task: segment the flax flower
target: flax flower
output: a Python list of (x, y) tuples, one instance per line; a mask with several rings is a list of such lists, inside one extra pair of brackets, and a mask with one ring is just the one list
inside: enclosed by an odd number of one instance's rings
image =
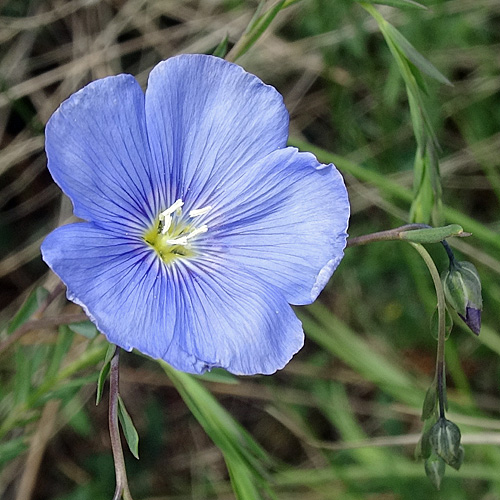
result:
[(145, 94), (132, 75), (118, 75), (93, 82), (66, 100), (50, 119), (46, 129), (47, 165), (54, 179), (74, 205), (74, 214), (85, 221), (56, 228), (42, 244), (43, 259), (66, 285), (68, 298), (81, 306), (109, 341), (127, 350), (136, 349), (149, 356), (162, 359), (181, 370), (199, 374), (213, 367), (222, 367), (236, 374), (272, 373), (283, 367), (303, 345), (303, 330), (290, 305), (308, 304), (316, 299), (342, 258), (350, 209), (343, 180), (333, 165), (321, 165), (313, 155), (286, 146), (289, 117), (279, 93), (240, 67), (213, 56), (183, 55), (159, 63), (151, 72)]

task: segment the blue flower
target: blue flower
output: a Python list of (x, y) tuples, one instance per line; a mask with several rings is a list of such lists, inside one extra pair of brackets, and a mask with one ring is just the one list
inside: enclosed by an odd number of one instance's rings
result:
[(160, 63), (151, 71), (146, 94), (131, 75), (118, 75), (93, 82), (66, 100), (50, 119), (46, 129), (47, 165), (55, 181), (72, 201), (75, 215), (86, 221), (57, 228), (42, 243), (42, 257), (66, 285), (68, 298), (81, 306), (109, 341), (127, 350), (135, 349), (154, 358), (161, 358), (182, 371), (199, 373), (218, 366), (237, 374), (272, 373), (283, 367), (303, 345), (303, 329), (290, 306), (314, 302), (342, 258), (350, 208), (343, 180), (333, 165), (321, 165), (313, 155), (287, 146), (288, 114), (278, 92), (238, 66), (212, 56), (182, 55)]

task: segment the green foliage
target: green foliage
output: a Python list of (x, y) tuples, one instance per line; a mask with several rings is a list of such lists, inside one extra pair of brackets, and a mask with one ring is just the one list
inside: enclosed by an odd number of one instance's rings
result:
[(439, 169), (436, 152), (437, 141), (425, 100), (427, 88), (421, 75), (420, 71), (445, 84), (452, 84), (428, 60), (424, 58), (402, 34), (392, 25), (384, 19), (372, 5), (362, 3), (363, 7), (375, 18), (396, 63), (406, 86), (414, 131), (417, 144), (414, 167), (414, 194), (412, 206), (410, 212), (410, 221), (428, 223), (432, 221), (434, 225), (442, 225), (442, 192)]
[(95, 338), (98, 334), (97, 329), (93, 323), (89, 321), (83, 321), (85, 322), (80, 322), (69, 324), (68, 327), (74, 332), (84, 336), (90, 339)]
[(463, 228), (457, 224), (453, 224), (443, 227), (424, 229), (418, 229), (405, 231), (401, 233), (400, 238), (407, 241), (424, 244), (427, 243), (438, 243), (453, 236), (459, 236), (463, 234)]
[(212, 54), (213, 55), (217, 57), (224, 58), (227, 52), (228, 46), (228, 35), (226, 35), (215, 49)]
[(293, 1), (279, 0), (271, 7), (266, 11), (262, 13), (265, 4), (265, 0), (261, 0), (257, 9), (251, 21), (248, 25), (243, 35), (227, 56), (229, 60), (235, 61), (246, 53), (259, 39), (263, 34), (280, 11), (286, 7), (296, 3), (297, 0)]
[(116, 351), (117, 347), (113, 344), (109, 344), (104, 358), (103, 365), (99, 373), (97, 384), (96, 399), (96, 404), (97, 406), (100, 402), (103, 394), (104, 386), (110, 372), (111, 364), (111, 360)]
[(28, 445), (25, 437), (18, 437), (20, 438), (15, 438), (3, 443), (0, 443), (0, 466), (1, 466), (16, 458), (22, 453), (26, 451)]
[(190, 375), (177, 371), (164, 362), (159, 362), (191, 411), (206, 432), (217, 446), (224, 456), (234, 490), (238, 500), (259, 500), (264, 498), (262, 491), (270, 492), (266, 469), (271, 463), (268, 455), (260, 446), (232, 417), (201, 384)]
[(139, 437), (137, 431), (121, 397), (118, 395), (118, 415), (121, 426), (128, 445), (131, 452), (135, 458), (139, 459), (138, 447), (139, 443)]
[(35, 288), (33, 292), (29, 296), (26, 301), (16, 314), (10, 322), (7, 328), (7, 333), (10, 334), (12, 333), (29, 320), (48, 296), (48, 291), (43, 288)]
[(367, 2), (363, 2), (362, 0), (358, 0), (362, 3), (369, 3), (382, 5), (386, 5), (399, 8), (406, 9), (404, 8), (411, 9), (421, 9), (426, 10), (427, 8), (426, 6), (412, 0), (370, 0)]

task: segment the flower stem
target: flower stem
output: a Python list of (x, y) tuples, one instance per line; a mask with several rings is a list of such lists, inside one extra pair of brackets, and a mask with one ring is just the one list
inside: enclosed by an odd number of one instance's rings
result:
[(437, 298), (438, 320), (438, 340), (436, 360), (436, 374), (437, 392), (439, 408), (439, 416), (444, 419), (445, 411), (445, 386), (446, 382), (445, 375), (445, 351), (446, 329), (446, 311), (444, 290), (441, 281), (439, 273), (431, 256), (422, 245), (410, 242), (410, 243), (422, 257), (428, 268), (432, 278), (435, 287)]
[[(468, 236), (470, 233), (464, 233), (460, 226), (448, 226), (441, 228), (434, 228), (425, 224), (409, 224), (393, 229), (350, 238), (348, 238), (347, 247), (358, 246), (379, 241), (406, 240), (418, 251), (428, 268), (435, 286), (437, 298), (438, 320), (438, 342), (436, 360), (436, 371), (435, 376), (440, 417), (445, 418), (445, 389), (446, 385), (445, 372), (445, 351), (446, 329), (446, 305), (444, 292), (439, 273), (430, 255), (420, 243), (425, 242), (435, 242), (440, 241), (446, 252), (450, 262), (450, 267), (455, 261), (455, 257), (445, 238), (446, 230), (450, 230), (447, 236)], [(407, 236), (414, 230), (413, 235), (423, 232), (417, 230), (428, 230), (433, 232), (429, 239), (419, 234), (419, 239), (412, 241)]]
[(423, 224), (416, 224), (409, 224), (388, 230), (377, 232), (355, 237), (350, 237), (347, 242), (347, 247), (360, 246), (374, 242), (400, 240), (400, 233), (411, 230), (430, 228), (430, 226)]
[(117, 348), (113, 357), (111, 360), (110, 375), (109, 413), (109, 427), (113, 457), (115, 466), (116, 484), (113, 500), (118, 500), (122, 498), (125, 500), (132, 500), (128, 484), (125, 465), (123, 452), (121, 442), (118, 415), (119, 381), (119, 358), (120, 348)]
[(456, 260), (454, 254), (446, 240), (444, 240), (441, 242), (448, 256), (450, 263), (451, 266), (455, 261)]

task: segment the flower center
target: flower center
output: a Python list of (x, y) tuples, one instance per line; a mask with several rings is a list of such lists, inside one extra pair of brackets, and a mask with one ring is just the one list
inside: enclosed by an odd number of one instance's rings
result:
[(212, 208), (210, 205), (200, 209), (194, 209), (189, 212), (187, 218), (183, 216), (182, 208), (184, 204), (183, 199), (179, 199), (168, 208), (159, 214), (157, 223), (145, 233), (144, 240), (155, 250), (165, 263), (169, 263), (179, 257), (191, 257), (195, 255), (195, 251), (193, 250), (192, 243), (199, 235), (208, 231), (207, 224), (195, 225), (195, 219), (208, 213)]

